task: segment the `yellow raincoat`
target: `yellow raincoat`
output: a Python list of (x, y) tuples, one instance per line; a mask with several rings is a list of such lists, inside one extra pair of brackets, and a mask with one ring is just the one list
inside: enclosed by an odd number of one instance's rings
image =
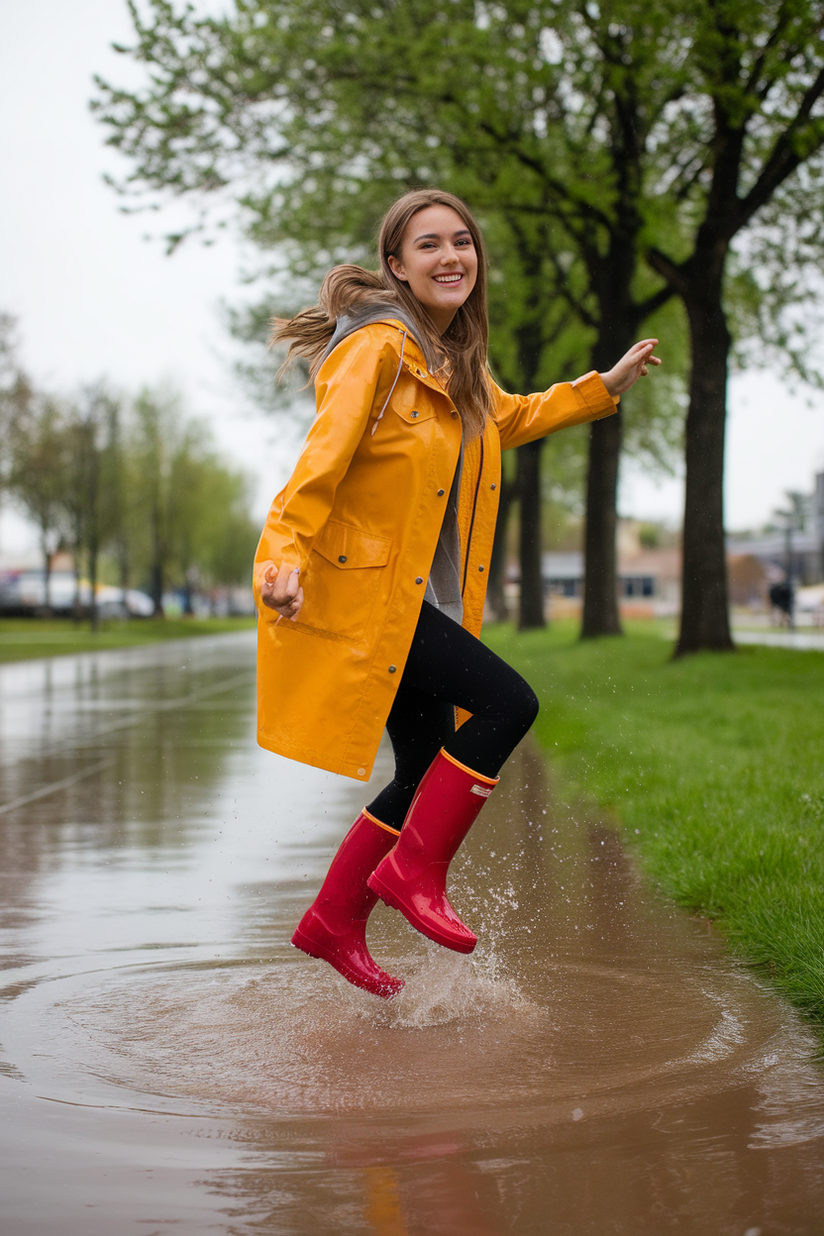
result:
[[(422, 352), (402, 322), (390, 320), (361, 327), (339, 343), (325, 361), (316, 379), (317, 414), (291, 478), (273, 503), (256, 553), (254, 582), (258, 608), (258, 741), (263, 747), (293, 759), (361, 780), (367, 781), (411, 645), (461, 448), (462, 426), (453, 402), (427, 368)], [(500, 487), (502, 450), (525, 444), (556, 430), (609, 416), (617, 408), (596, 372), (529, 396), (508, 395), (493, 385), (495, 411), (482, 436), (466, 445), (459, 497), (463, 626), (477, 636), (480, 632)], [(299, 567), (305, 599), (297, 622), (282, 618), (260, 602), (260, 578), (271, 561), (280, 569)]]

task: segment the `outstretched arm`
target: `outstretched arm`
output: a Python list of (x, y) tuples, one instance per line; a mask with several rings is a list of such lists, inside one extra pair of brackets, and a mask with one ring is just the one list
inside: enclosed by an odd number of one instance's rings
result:
[(599, 375), (610, 395), (614, 397), (623, 394), (633, 386), (640, 376), (648, 376), (650, 364), (656, 366), (661, 365), (661, 359), (653, 355), (654, 349), (658, 343), (658, 339), (647, 339), (637, 343), (608, 371)]
[(600, 419), (615, 413), (619, 396), (631, 387), (639, 377), (648, 374), (650, 365), (660, 365), (660, 360), (652, 354), (658, 340), (648, 339), (635, 344), (610, 371), (602, 375), (592, 371), (571, 382), (555, 384), (546, 391), (528, 395), (509, 395), (492, 383), (496, 418), (503, 449), (510, 449), (536, 440), (563, 428)]

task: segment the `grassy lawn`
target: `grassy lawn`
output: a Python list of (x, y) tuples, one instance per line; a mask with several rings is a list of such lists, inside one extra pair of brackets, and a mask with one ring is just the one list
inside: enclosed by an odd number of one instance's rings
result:
[(90, 630), (88, 622), (77, 625), (70, 620), (0, 619), (0, 662), (5, 662), (105, 649), (121, 648), (172, 639), (215, 634), (252, 628), (255, 624), (255, 618), (179, 619), (150, 619), (116, 620), (104, 622), (96, 633)]
[(572, 791), (597, 801), (617, 824), (645, 870), (668, 896), (695, 913), (717, 920), (734, 949), (761, 969), (824, 1034), (824, 654), (748, 646), (731, 655), (703, 654), (672, 663), (670, 643), (637, 629), (625, 637), (578, 644), (573, 627), (559, 623), (549, 631), (519, 635), (505, 626), (485, 628), (485, 641), (527, 677), (543, 701), (536, 734)]

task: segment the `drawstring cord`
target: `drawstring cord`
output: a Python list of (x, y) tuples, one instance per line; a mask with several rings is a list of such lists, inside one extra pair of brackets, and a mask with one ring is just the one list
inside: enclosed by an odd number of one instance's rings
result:
[(371, 431), (371, 435), (374, 436), (379, 422), (382, 418), (390, 400), (393, 394), (399, 378), (403, 363), (405, 344), (407, 336), (406, 332), (403, 332), (399, 364), (394, 381), (380, 412), (376, 419)]

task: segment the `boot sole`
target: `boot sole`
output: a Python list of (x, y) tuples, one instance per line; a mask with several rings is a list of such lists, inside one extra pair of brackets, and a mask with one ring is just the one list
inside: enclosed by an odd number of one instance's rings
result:
[(450, 935), (441, 931), (428, 920), (421, 918), (403, 902), (373, 874), (367, 882), (370, 889), (377, 894), (384, 903), (402, 914), (410, 924), (421, 934), (435, 943), (452, 951), (467, 955), (473, 952), (477, 943), (477, 936), (467, 939)]
[(323, 960), (339, 973), (353, 986), (384, 999), (391, 999), (399, 993), (405, 985), (403, 980), (390, 976), (391, 983), (370, 982), (340, 961), (337, 957), (312, 940), (298, 929), (294, 934), (291, 941), (292, 945), (313, 958)]

